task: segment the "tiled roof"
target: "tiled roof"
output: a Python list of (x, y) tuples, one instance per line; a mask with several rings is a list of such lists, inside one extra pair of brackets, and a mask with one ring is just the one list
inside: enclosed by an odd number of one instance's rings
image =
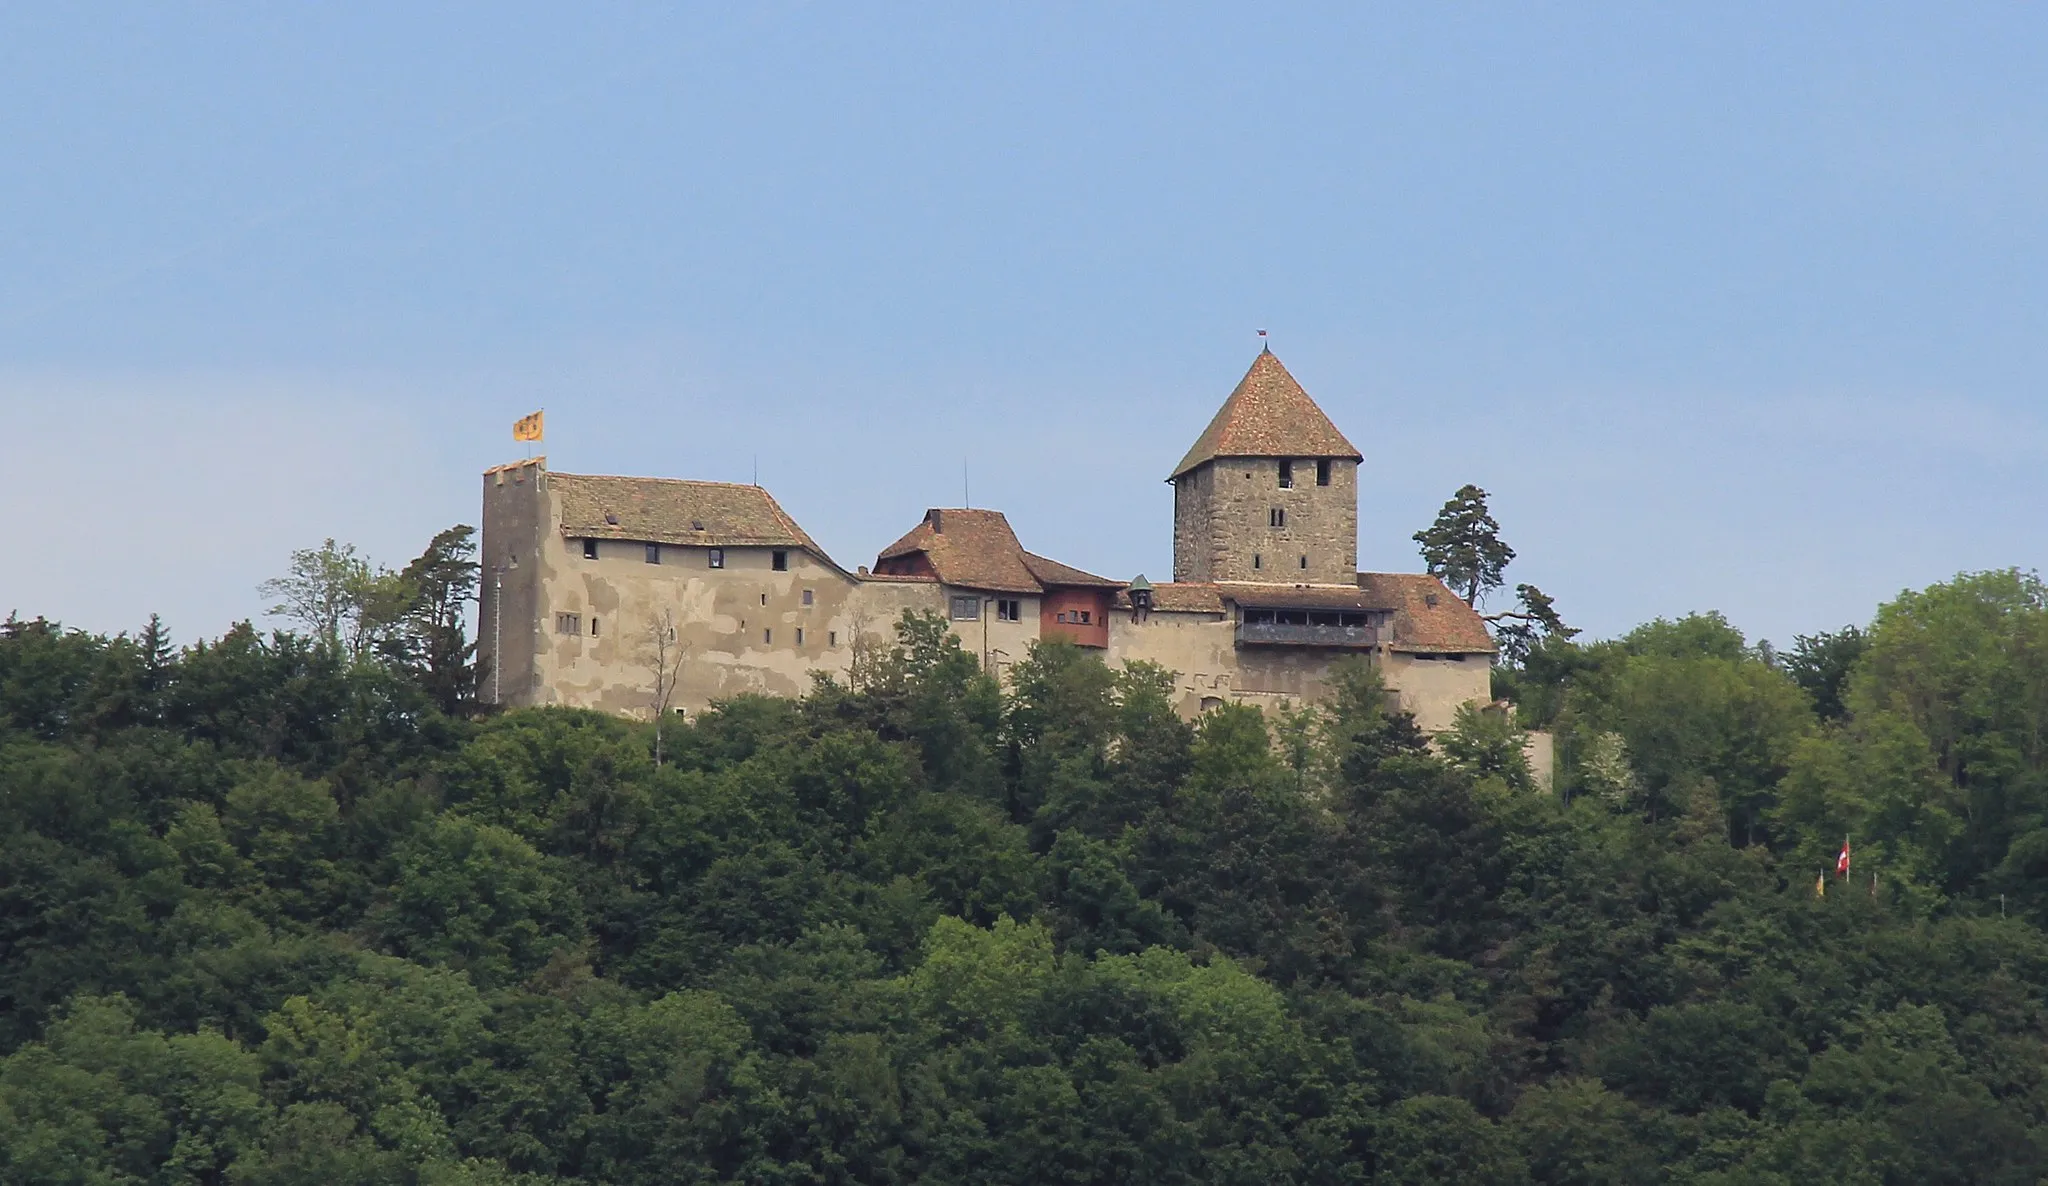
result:
[(922, 552), (943, 583), (996, 592), (1041, 593), (1042, 586), (1025, 560), (1026, 555), (1003, 513), (989, 510), (957, 508), (930, 509), (919, 526), (879, 553), (878, 562)]
[(1042, 585), (1049, 587), (1069, 587), (1073, 586), (1115, 588), (1123, 588), (1124, 582), (1094, 575), (1039, 555), (1025, 552), (1024, 559), (1027, 566)]
[(549, 473), (546, 480), (561, 499), (561, 534), (576, 538), (610, 538), (662, 543), (710, 546), (778, 546), (800, 548), (831, 564), (831, 560), (762, 487), (690, 480)]
[[(1433, 577), (1425, 574), (1358, 573), (1358, 592), (1329, 586), (1258, 585), (1241, 583), (1167, 583), (1153, 586), (1154, 611), (1221, 614), (1229, 603), (1260, 608), (1294, 608), (1389, 611), (1393, 614), (1392, 628), (1383, 639), (1392, 651), (1428, 653), (1492, 653), (1496, 649), (1479, 614)], [(1129, 593), (1120, 591), (1115, 602), (1119, 608), (1130, 609)]]
[(1479, 614), (1433, 576), (1422, 574), (1358, 573), (1358, 583), (1377, 603), (1396, 609), (1389, 645), (1391, 650), (1427, 653), (1493, 653), (1496, 648)]
[[(1222, 614), (1225, 608), (1217, 585), (1204, 583), (1161, 583), (1152, 586), (1152, 606), (1155, 611)], [(1128, 610), (1131, 606), (1128, 590), (1118, 593), (1116, 606)]]
[(1170, 477), (1174, 479), (1197, 466), (1220, 457), (1330, 457), (1363, 460), (1357, 449), (1349, 442), (1269, 350), (1261, 353)]

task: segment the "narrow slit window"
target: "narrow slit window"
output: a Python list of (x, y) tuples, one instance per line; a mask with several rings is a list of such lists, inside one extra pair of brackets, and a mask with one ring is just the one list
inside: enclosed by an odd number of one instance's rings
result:
[(1301, 555), (1299, 562), (1299, 567), (1305, 570), (1308, 566), (1308, 557), (1305, 555)]
[(795, 630), (795, 644), (800, 647), (804, 645), (805, 637), (803, 627), (797, 627)]
[(1282, 508), (1270, 508), (1269, 513), (1269, 526), (1275, 528), (1284, 528), (1286, 524), (1286, 511)]
[(590, 621), (590, 636), (594, 638), (599, 635), (599, 617), (593, 616)]
[(1255, 553), (1252, 558), (1253, 564), (1253, 568), (1257, 570), (1262, 568), (1262, 559), (1261, 555)]
[(771, 566), (774, 571), (788, 571), (788, 552), (781, 550), (772, 552), (771, 561)]
[(837, 635), (836, 631), (828, 631), (828, 646), (836, 647), (837, 643)]
[(763, 639), (764, 645), (772, 645), (772, 628), (765, 628), (763, 632)]
[(583, 543), (583, 554), (584, 558), (593, 560), (598, 558), (598, 541), (593, 538), (584, 538)]

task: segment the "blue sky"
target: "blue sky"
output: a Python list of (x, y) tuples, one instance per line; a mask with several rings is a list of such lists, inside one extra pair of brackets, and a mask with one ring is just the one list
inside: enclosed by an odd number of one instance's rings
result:
[(1484, 485), (1528, 579), (1595, 634), (1703, 608), (1773, 640), (1866, 619), (1885, 597), (1968, 569), (2041, 564), (2048, 502), (2048, 9), (2018, 6), (1025, 6), (3, 6), (0, 27), (0, 608), (118, 630), (160, 610), (187, 640), (261, 609), (253, 587), (298, 547), (334, 535), (398, 565), (445, 524), (476, 519), (481, 468), (520, 455), (509, 421), (545, 405), (554, 468), (762, 482), (842, 563), (861, 563), (971, 479), (973, 503), (1007, 510), (1028, 547), (1112, 576), (1170, 571), (1168, 472), (1271, 332), (1275, 350), (1362, 450), (1361, 564), (1386, 571), (1417, 567), (1411, 536), (1459, 484)]

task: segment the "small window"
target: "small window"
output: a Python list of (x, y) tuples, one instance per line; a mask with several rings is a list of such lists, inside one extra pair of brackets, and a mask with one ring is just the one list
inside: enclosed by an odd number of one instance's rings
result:
[(583, 542), (583, 554), (584, 558), (593, 560), (598, 558), (598, 541), (593, 538), (585, 538)]
[(725, 565), (725, 556), (722, 548), (710, 548), (707, 552), (708, 567), (714, 569), (722, 569)]
[(771, 561), (771, 566), (774, 571), (788, 571), (788, 552), (780, 550), (772, 552)]
[(997, 616), (999, 620), (1012, 622), (1019, 621), (1021, 616), (1021, 609), (1019, 599), (998, 599), (996, 603), (997, 609)]
[(1255, 553), (1253, 557), (1253, 568), (1256, 570), (1262, 568), (1262, 557), (1258, 554)]
[(1317, 459), (1316, 466), (1316, 485), (1325, 487), (1329, 486), (1331, 481), (1331, 459)]
[(837, 634), (835, 630), (828, 632), (828, 646), (836, 647), (837, 643)]
[(558, 613), (556, 617), (557, 632), (566, 635), (579, 635), (581, 631), (581, 615), (574, 613)]
[(814, 590), (807, 588), (801, 591), (801, 604), (805, 607), (811, 607), (814, 603)]
[(1058, 611), (1056, 614), (1056, 622), (1061, 624), (1068, 623), (1068, 613), (1065, 611)]
[(596, 637), (599, 635), (599, 617), (593, 616), (590, 621), (590, 637)]
[(805, 637), (803, 627), (797, 627), (795, 631), (795, 641), (797, 646), (800, 647), (804, 645)]
[(768, 595), (764, 592), (760, 594), (760, 604), (765, 607), (768, 602)]
[(1299, 567), (1305, 570), (1308, 566), (1308, 558), (1306, 555), (1302, 555), (1299, 559)]
[(765, 628), (763, 632), (763, 641), (764, 645), (772, 645), (772, 628)]
[(1279, 464), (1279, 479), (1278, 484), (1280, 488), (1293, 488), (1293, 463), (1289, 460), (1281, 460)]
[(1286, 524), (1286, 511), (1282, 508), (1270, 508), (1269, 513), (1269, 526), (1275, 528), (1284, 528)]
[(661, 545), (657, 543), (646, 543), (645, 548), (645, 563), (657, 565), (661, 563)]
[(1076, 618), (1079, 624), (1091, 624), (1091, 611), (1077, 611)]
[(978, 620), (981, 615), (980, 598), (973, 596), (954, 596), (951, 600), (951, 617), (955, 620)]

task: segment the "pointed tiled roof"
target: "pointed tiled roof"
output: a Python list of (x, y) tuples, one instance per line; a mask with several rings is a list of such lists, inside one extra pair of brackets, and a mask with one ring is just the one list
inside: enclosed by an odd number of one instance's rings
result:
[(1041, 593), (1046, 586), (1087, 585), (1114, 587), (1119, 583), (1025, 552), (1003, 513), (991, 510), (966, 508), (933, 508), (916, 528), (879, 553), (876, 569), (881, 570), (887, 562), (922, 553), (939, 580), (950, 585), (996, 592)]
[(1363, 458), (1356, 448), (1347, 440), (1270, 350), (1262, 351), (1168, 480), (1219, 457)]

